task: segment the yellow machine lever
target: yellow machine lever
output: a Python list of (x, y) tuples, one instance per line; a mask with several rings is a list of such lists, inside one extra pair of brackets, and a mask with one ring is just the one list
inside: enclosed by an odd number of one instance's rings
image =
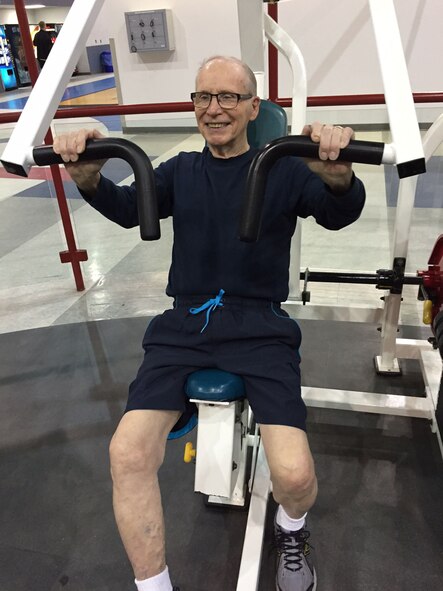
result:
[(425, 300), (423, 304), (423, 323), (426, 325), (431, 325), (432, 321), (432, 312), (433, 304), (431, 300)]
[(187, 442), (185, 446), (184, 457), (184, 462), (187, 463), (191, 463), (196, 456), (196, 451), (194, 447), (193, 446), (192, 442)]

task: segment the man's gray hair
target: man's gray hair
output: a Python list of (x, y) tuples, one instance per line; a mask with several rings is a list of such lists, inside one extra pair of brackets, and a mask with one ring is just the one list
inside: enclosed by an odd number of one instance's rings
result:
[(197, 71), (196, 80), (201, 72), (207, 64), (213, 61), (217, 60), (221, 60), (237, 64), (237, 65), (241, 66), (244, 71), (246, 78), (247, 84), (247, 88), (248, 92), (254, 96), (258, 95), (257, 94), (257, 81), (255, 76), (253, 72), (249, 66), (244, 62), (236, 57), (219, 55), (215, 55), (208, 58), (204, 60)]

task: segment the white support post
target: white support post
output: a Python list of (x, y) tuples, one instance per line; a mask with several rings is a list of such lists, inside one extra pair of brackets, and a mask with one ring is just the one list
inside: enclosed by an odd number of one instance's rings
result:
[[(265, 64), (264, 39), (263, 26), (263, 2), (260, 0), (237, 0), (237, 7), (239, 23), (240, 41), (241, 56), (243, 61), (255, 72), (260, 72), (264, 73), (266, 71)], [(265, 95), (258, 94), (262, 99)]]
[(6, 169), (26, 177), (34, 162), (32, 154), (33, 147), (42, 143), (68, 83), (97, 16), (103, 6), (104, 0), (75, 0), (68, 14), (51, 52), (41, 72), (7, 144), (1, 159)]
[[(381, 373), (399, 373), (400, 369), (396, 355), (402, 359), (402, 353), (398, 349), (397, 331), (399, 320), (401, 300), (401, 295), (395, 294), (387, 294), (385, 302), (384, 316), (382, 326), (382, 336), (381, 355), (376, 357), (377, 370)], [(394, 246), (393, 257), (407, 257), (408, 244), (417, 183), (417, 176), (400, 180), (393, 242)], [(443, 115), (441, 115), (428, 130), (424, 136), (422, 145), (426, 162), (431, 158), (433, 154), (443, 141)]]
[(232, 473), (234, 446), (234, 438), (236, 407), (236, 402), (224, 403), (212, 403), (196, 400), (190, 400), (198, 405), (198, 425), (196, 455), (195, 484), (194, 488), (196, 492), (223, 497), (230, 497), (232, 490)]
[[(387, 293), (385, 296), (385, 302), (384, 313), (381, 331), (382, 340), (381, 343), (381, 354), (376, 357), (376, 365), (378, 373), (397, 374), (401, 372), (396, 353), (395, 347), (400, 316), (401, 298), (401, 294)], [(396, 220), (394, 232), (393, 249), (393, 259), (400, 258), (407, 258), (409, 236), (417, 182), (417, 176), (413, 176), (404, 179), (400, 179), (396, 212)]]
[(369, 0), (373, 26), (382, 76), (391, 132), (397, 155), (397, 165), (407, 166), (412, 162), (424, 159), (423, 149), (413, 98), (396, 15), (393, 0)]
[[(292, 92), (291, 123), (291, 134), (300, 134), (306, 122), (307, 94), (307, 79), (306, 68), (303, 56), (300, 49), (294, 41), (282, 27), (272, 19), (269, 15), (265, 14), (264, 19), (265, 34), (268, 39), (285, 57), (289, 63), (293, 79)], [(296, 301), (301, 301), (300, 279), (302, 223), (300, 219), (297, 222), (296, 230), (291, 242), (291, 263), (289, 293), (289, 300)]]
[[(226, 465), (225, 468), (228, 472), (228, 476), (226, 480), (230, 480), (231, 489), (229, 497), (210, 494), (208, 498), (208, 504), (242, 507), (245, 505), (246, 497), (246, 473), (248, 442), (248, 424), (249, 406), (247, 400), (235, 402), (235, 420), (233, 436), (232, 460), (231, 465)], [(207, 478), (214, 468), (214, 461), (208, 457), (209, 463), (202, 471), (205, 473)], [(210, 442), (205, 441), (205, 447), (211, 448)], [(197, 453), (196, 462), (200, 461)]]
[(343, 390), (338, 390), (327, 388), (302, 387), (302, 397), (307, 406), (317, 408), (325, 408), (388, 415), (411, 417), (433, 420), (433, 408), (430, 399), (422, 396), (422, 392), (417, 392), (417, 396), (410, 396), (383, 394), (370, 392)]
[(291, 133), (295, 135), (300, 133), (306, 121), (307, 93), (307, 79), (306, 68), (303, 56), (298, 46), (284, 29), (268, 15), (264, 13), (264, 28), (266, 37), (280, 52), (287, 60), (290, 66), (293, 80), (292, 89), (291, 126)]
[[(400, 180), (393, 244), (393, 259), (407, 257), (409, 234), (417, 180), (416, 174), (424, 171), (424, 152), (413, 99), (412, 92), (393, 0), (369, 0), (371, 14), (382, 77), (392, 137), (396, 155), (396, 162), (400, 177), (407, 177)], [(385, 310), (382, 328), (382, 338), (381, 355), (376, 357), (377, 370), (382, 373), (399, 373), (400, 369), (396, 357), (395, 345), (399, 320), (401, 299), (401, 294), (388, 294), (385, 298)]]
[(258, 587), (261, 562), (264, 528), (266, 516), (268, 499), (270, 491), (270, 474), (264, 451), (263, 445), (260, 444), (257, 460), (257, 465), (251, 497), (240, 567), (238, 580), (236, 591), (257, 591)]

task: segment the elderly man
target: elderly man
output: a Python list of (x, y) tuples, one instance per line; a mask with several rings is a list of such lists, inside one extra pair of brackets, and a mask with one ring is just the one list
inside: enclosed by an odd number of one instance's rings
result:
[[(199, 129), (207, 144), (201, 153), (182, 153), (159, 166), (155, 171), (160, 217), (173, 216), (174, 244), (166, 294), (174, 298), (174, 308), (155, 318), (149, 325), (142, 343), (146, 354), (135, 380), (131, 383), (126, 411), (110, 444), (116, 522), (136, 577), (138, 591), (173, 591), (165, 559), (165, 540), (162, 508), (157, 473), (164, 457), (167, 433), (182, 426), (194, 411), (183, 392), (187, 375), (202, 367), (214, 367), (243, 376), (247, 396), (260, 429), (272, 480), (274, 497), (279, 506), (274, 522), (278, 553), (276, 584), (279, 591), (314, 591), (317, 577), (310, 561), (306, 515), (317, 495), (317, 479), (306, 433), (306, 409), (301, 397), (299, 361), (300, 328), (279, 306), (288, 296), (290, 242), (298, 217), (312, 216), (325, 228), (337, 230), (358, 219), (365, 200), (364, 186), (353, 174), (351, 164), (336, 162), (337, 155), (353, 136), (353, 129), (316, 124), (304, 128), (303, 132), (319, 144), (319, 161), (306, 163), (295, 157), (280, 158), (269, 173), (260, 241), (253, 245), (240, 242), (236, 236), (248, 168), (256, 152), (247, 143), (247, 124), (258, 116), (260, 100), (256, 95), (256, 79), (247, 65), (235, 58), (216, 56), (205, 61), (196, 75), (196, 91), (191, 96)], [(135, 188), (118, 187), (99, 173), (103, 163), (77, 163), (78, 156), (84, 149), (86, 139), (101, 137), (97, 131), (81, 131), (56, 138), (53, 149), (62, 155), (69, 173), (88, 202), (107, 217), (125, 227), (138, 225)], [(195, 310), (211, 297), (216, 303), (207, 324)]]

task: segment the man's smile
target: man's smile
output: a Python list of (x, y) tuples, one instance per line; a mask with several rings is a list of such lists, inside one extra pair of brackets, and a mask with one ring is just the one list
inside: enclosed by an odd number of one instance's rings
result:
[(225, 127), (228, 125), (229, 125), (229, 123), (219, 122), (209, 122), (205, 124), (207, 125), (207, 126), (214, 129)]

